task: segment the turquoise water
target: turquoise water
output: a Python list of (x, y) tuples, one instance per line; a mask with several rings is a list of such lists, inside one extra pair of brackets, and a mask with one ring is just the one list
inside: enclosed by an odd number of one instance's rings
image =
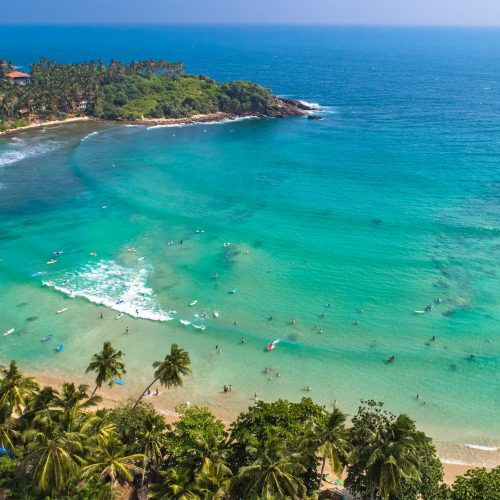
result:
[[(437, 440), (448, 444), (454, 459), (467, 457), (456, 445), (472, 444), (495, 448), (499, 445), (499, 256), (500, 60), (495, 48), (500, 40), (500, 31), (484, 30), (189, 28), (79, 29), (34, 28), (20, 33), (24, 44), (0, 47), (0, 53), (23, 64), (42, 53), (62, 61), (96, 58), (101, 47), (105, 58), (165, 57), (185, 60), (190, 70), (205, 72), (220, 79), (251, 78), (272, 88), (277, 93), (320, 104), (325, 121), (249, 119), (222, 124), (148, 128), (91, 124), (76, 124), (0, 138), (0, 333), (15, 327), (14, 333), (0, 340), (1, 362), (14, 357), (29, 370), (81, 378), (92, 353), (107, 339), (127, 353), (126, 392), (135, 393), (151, 374), (150, 363), (164, 355), (174, 340), (191, 353), (194, 369), (184, 388), (161, 400), (166, 409), (183, 400), (209, 404), (220, 412), (245, 409), (255, 392), (265, 400), (302, 397), (307, 384), (315, 400), (328, 405), (335, 400), (352, 415), (362, 397), (383, 400), (392, 411), (409, 413)], [(280, 338), (276, 349), (266, 353), (267, 343)], [(56, 250), (64, 251), (53, 265), (47, 264)], [(223, 384), (233, 384), (231, 395), (221, 393)], [(59, 355), (52, 350), (59, 341), (66, 347)], [(55, 48), (58, 35), (66, 40), (64, 48)], [(54, 334), (53, 342), (40, 343), (46, 334)], [(431, 303), (432, 311), (416, 314)], [(94, 41), (84, 44), (85, 32)]]

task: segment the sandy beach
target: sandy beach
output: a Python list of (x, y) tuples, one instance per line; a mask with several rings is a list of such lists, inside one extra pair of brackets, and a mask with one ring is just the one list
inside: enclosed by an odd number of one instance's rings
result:
[(11, 135), (19, 132), (46, 127), (68, 124), (69, 123), (84, 122), (96, 119), (91, 117), (84, 116), (80, 117), (74, 117), (68, 118), (64, 120), (56, 120), (46, 121), (42, 122), (38, 121), (33, 122), (26, 126), (19, 127), (12, 129), (0, 132), (0, 135)]
[(117, 125), (141, 125), (149, 127), (160, 126), (164, 126), (187, 125), (197, 123), (210, 123), (221, 122), (254, 117), (252, 116), (239, 116), (229, 113), (217, 112), (206, 114), (197, 114), (190, 117), (176, 118), (145, 118), (138, 120), (123, 120), (109, 121), (87, 116), (76, 117), (72, 117), (62, 120), (40, 121), (35, 121), (26, 126), (19, 127), (12, 129), (0, 132), (0, 135), (11, 135), (20, 132), (42, 128), (68, 124), (73, 123), (94, 121), (105, 122)]
[[(166, 421), (170, 423), (174, 422), (179, 419), (179, 414), (174, 410), (179, 403), (182, 389), (167, 390), (159, 386), (159, 395), (154, 397), (154, 387), (151, 395), (143, 398), (145, 402), (152, 405), (157, 411), (163, 415)], [(105, 386), (97, 392), (103, 399), (97, 408), (111, 408), (121, 403), (128, 401), (134, 401), (138, 396), (138, 394), (125, 386), (115, 386), (112, 388)], [(478, 463), (462, 464), (448, 463), (443, 460), (444, 478), (444, 482), (449, 485), (452, 484), (457, 476), (465, 474), (468, 470), (482, 466)], [(29, 374), (35, 377), (40, 385), (49, 385), (56, 387), (63, 382), (69, 379), (62, 374)], [(217, 405), (214, 407), (210, 407), (211, 412), (224, 423), (228, 428), (232, 421), (236, 418), (237, 414), (229, 409)], [(88, 384), (93, 390), (91, 375), (75, 380), (75, 376), (70, 379), (78, 384)], [(442, 451), (437, 444), (438, 457)]]

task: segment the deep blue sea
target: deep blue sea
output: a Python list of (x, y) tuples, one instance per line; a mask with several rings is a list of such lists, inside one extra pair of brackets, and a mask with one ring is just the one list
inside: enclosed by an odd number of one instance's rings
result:
[[(24, 368), (59, 380), (67, 376), (88, 382), (83, 372), (91, 355), (108, 339), (128, 354), (126, 385), (111, 392), (134, 395), (151, 375), (151, 362), (165, 354), (173, 340), (190, 352), (194, 368), (183, 389), (161, 394), (157, 404), (170, 409), (180, 400), (209, 405), (222, 416), (247, 408), (256, 392), (263, 399), (312, 397), (326, 406), (335, 401), (353, 415), (361, 398), (383, 400), (391, 411), (408, 413), (439, 442), (441, 456), (454, 461), (493, 463), (498, 462), (500, 389), (500, 29), (303, 27), (0, 27), (0, 58), (10, 59), (24, 71), (41, 56), (63, 63), (93, 60), (160, 58), (183, 61), (189, 72), (206, 74), (218, 80), (250, 79), (270, 88), (274, 93), (316, 104), (325, 120), (289, 119), (251, 119), (221, 124), (150, 128), (86, 123), (61, 126), (0, 137), (0, 333), (14, 328), (12, 335), (0, 338), (0, 363), (15, 357)], [(49, 333), (66, 346), (61, 354), (39, 339)], [(45, 264), (56, 250), (65, 251), (54, 265)], [(281, 339), (272, 352), (265, 352), (268, 342)], [(232, 384), (232, 393), (222, 393), (223, 384)]]

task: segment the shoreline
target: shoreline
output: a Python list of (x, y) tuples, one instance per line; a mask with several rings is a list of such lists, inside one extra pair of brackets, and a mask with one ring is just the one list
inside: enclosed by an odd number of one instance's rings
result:
[(265, 118), (265, 116), (249, 115), (237, 115), (220, 112), (214, 113), (193, 115), (192, 117), (172, 118), (153, 118), (149, 119), (145, 118), (138, 120), (105, 120), (88, 116), (68, 118), (64, 120), (51, 120), (43, 122), (33, 122), (28, 125), (3, 131), (0, 131), (0, 136), (6, 136), (15, 134), (21, 132), (47, 127), (84, 122), (106, 123), (118, 126), (142, 126), (146, 127), (177, 126), (188, 125), (200, 123), (221, 123), (253, 118)]
[[(478, 460), (471, 459), (470, 463), (452, 459), (445, 458), (441, 444), (434, 442), (437, 450), (437, 455), (443, 466), (444, 477), (443, 482), (448, 485), (452, 484), (457, 476), (463, 475), (469, 470), (483, 467), (491, 471), (492, 466), (488, 464), (483, 464)], [(162, 415), (169, 424), (178, 420), (179, 415), (175, 410), (176, 406), (181, 403), (172, 401), (179, 398), (179, 393), (182, 389), (170, 389), (160, 388), (159, 397), (143, 397), (143, 401), (151, 405)], [(95, 409), (112, 408), (120, 404), (135, 400), (138, 395), (126, 386), (116, 386), (112, 389), (105, 385), (96, 393), (102, 397), (102, 402), (97, 405)], [(34, 372), (26, 371), (30, 376), (34, 376), (37, 382), (42, 386), (49, 385), (56, 387), (69, 379), (77, 384), (88, 384), (92, 391), (91, 377), (84, 377), (67, 376), (62, 373), (39, 373), (35, 376)], [(226, 408), (222, 409), (216, 405), (206, 405), (216, 418), (220, 419), (227, 428), (240, 412)]]
[[(307, 110), (313, 109), (304, 104), (302, 108), (297, 108), (295, 114), (285, 109), (268, 114), (236, 114), (219, 111), (218, 112), (203, 114), (195, 114), (190, 117), (172, 118), (144, 118), (137, 120), (109, 120), (88, 116), (79, 116), (69, 117), (63, 120), (35, 121), (25, 126), (18, 127), (0, 132), (0, 136), (14, 134), (20, 132), (31, 130), (35, 130), (40, 128), (82, 122), (99, 122), (117, 125), (147, 126), (145, 127), (177, 126), (188, 125), (200, 123), (221, 123), (245, 119), (258, 118), (281, 118), (290, 117), (307, 116)], [(280, 99), (281, 104), (286, 106), (290, 102), (300, 102), (290, 100)]]
[(0, 131), (0, 136), (5, 135), (9, 135), (24, 131), (42, 128), (45, 127), (49, 127), (71, 123), (83, 122), (92, 121), (101, 121), (95, 118), (86, 116), (80, 117), (71, 117), (64, 120), (51, 120), (43, 122), (39, 122), (37, 121), (25, 126), (18, 127), (4, 131)]

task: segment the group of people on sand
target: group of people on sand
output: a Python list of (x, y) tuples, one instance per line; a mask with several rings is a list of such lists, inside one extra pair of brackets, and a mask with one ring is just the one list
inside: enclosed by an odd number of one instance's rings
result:
[(224, 385), (223, 389), (224, 393), (231, 392), (232, 390), (232, 386), (230, 383), (229, 386), (225, 385)]
[(159, 391), (158, 388), (157, 388), (154, 393), (155, 394), (152, 394), (150, 389), (146, 389), (148, 390), (144, 392), (143, 396), (157, 396), (159, 395)]

